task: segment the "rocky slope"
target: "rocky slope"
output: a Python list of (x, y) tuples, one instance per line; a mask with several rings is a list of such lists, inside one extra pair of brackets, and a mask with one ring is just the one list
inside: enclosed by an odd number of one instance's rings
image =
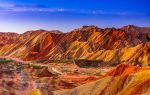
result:
[(141, 94), (148, 95), (150, 92), (150, 68), (148, 67), (138, 67), (130, 65), (125, 64), (121, 64), (114, 69), (109, 72), (103, 77), (102, 77), (98, 80), (94, 82), (89, 83), (75, 88), (70, 90), (66, 90), (56, 91), (53, 92), (54, 95), (143, 95)]
[(12, 32), (8, 33), (0, 32), (0, 47), (1, 47), (7, 44), (15, 43), (19, 40), (18, 39), (19, 34), (15, 33), (10, 33)]
[(119, 29), (113, 28), (109, 28), (103, 29), (93, 26), (84, 26), (80, 28), (67, 33), (63, 33), (56, 31), (47, 31), (41, 30), (24, 32), (26, 33), (19, 35), (18, 40), (19, 38), (19, 42), (4, 45), (0, 50), (0, 55), (11, 56), (13, 56), (21, 58), (25, 60), (40, 60), (44, 59), (55, 60), (61, 60), (68, 59), (66, 58), (70, 57), (73, 59), (80, 59), (97, 60), (101, 60), (102, 63), (106, 64), (113, 65), (124, 62), (136, 63), (137, 64), (148, 65), (149, 63), (149, 48), (150, 32), (150, 28), (139, 27), (130, 25)]

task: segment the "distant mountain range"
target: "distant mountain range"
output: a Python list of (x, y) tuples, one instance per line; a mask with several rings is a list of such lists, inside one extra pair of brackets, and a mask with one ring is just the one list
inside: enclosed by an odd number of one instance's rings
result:
[(12, 56), (16, 57), (21, 58), (24, 60), (41, 60), (45, 59), (52, 60), (62, 60), (66, 59), (70, 57), (74, 59), (80, 59), (97, 60), (101, 60), (103, 64), (107, 63), (109, 65), (113, 65), (118, 64), (124, 62), (129, 62), (133, 64), (137, 64), (146, 65), (150, 64), (150, 54), (149, 56), (150, 48), (150, 27), (138, 27), (133, 25), (129, 25), (121, 28), (108, 28), (102, 29), (95, 26), (84, 26), (80, 28), (72, 30), (71, 32), (64, 33), (56, 30), (54, 31), (38, 30), (32, 31), (28, 31), (22, 34), (10, 33), (0, 33), (0, 55), (3, 56)]

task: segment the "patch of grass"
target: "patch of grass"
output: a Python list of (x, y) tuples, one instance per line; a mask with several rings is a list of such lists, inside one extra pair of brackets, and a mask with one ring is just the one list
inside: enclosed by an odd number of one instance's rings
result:
[(29, 64), (30, 67), (34, 69), (42, 69), (44, 67), (39, 65), (33, 64)]
[(35, 62), (40, 63), (42, 63), (46, 61), (47, 60), (38, 60)]
[(65, 60), (49, 60), (49, 63), (73, 63), (73, 60), (71, 59), (65, 59), (67, 60), (63, 59)]
[(100, 76), (101, 76), (101, 72), (98, 72), (93, 75)]
[(70, 72), (70, 69), (68, 68), (63, 68), (62, 72)]
[(93, 73), (89, 72), (85, 72), (84, 75), (91, 75)]
[(0, 59), (0, 64), (3, 64), (11, 62), (13, 60), (4, 59)]

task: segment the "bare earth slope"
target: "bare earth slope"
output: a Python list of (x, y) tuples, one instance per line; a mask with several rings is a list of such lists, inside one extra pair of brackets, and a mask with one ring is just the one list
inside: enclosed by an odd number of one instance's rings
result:
[(102, 77), (98, 80), (97, 81), (86, 84), (83, 85), (70, 90), (68, 90), (54, 91), (54, 95), (143, 95), (149, 95), (150, 91), (150, 68), (148, 67), (138, 67), (130, 65), (125, 64), (121, 64), (114, 69), (109, 72), (103, 77)]
[[(11, 41), (6, 42), (5, 45), (1, 45), (4, 46), (0, 48), (0, 55), (11, 56), (13, 56), (21, 58), (25, 60), (48, 59), (50, 60), (55, 59), (67, 59), (68, 56), (77, 59), (101, 60), (105, 63), (112, 65), (128, 61), (134, 64), (134, 63), (138, 63), (146, 65), (150, 64), (149, 63), (149, 52), (150, 28), (138, 27), (129, 25), (119, 29), (111, 28), (101, 29), (97, 27), (93, 26), (84, 26), (80, 28), (67, 33), (62, 33), (58, 31), (47, 31), (43, 30), (31, 31), (25, 32), (25, 33), (18, 36), (17, 37), (9, 36)], [(17, 38), (15, 39), (13, 40), (10, 38)], [(16, 42), (16, 39), (19, 40)], [(11, 44), (6, 44), (9, 43)]]
[[(31, 84), (31, 87), (25, 84), (28, 93), (28, 89), (32, 93), (47, 93), (43, 95), (46, 95), (83, 95), (139, 95), (143, 94), (148, 95), (150, 92), (150, 66), (146, 66), (150, 64), (150, 28), (144, 27), (139, 27), (131, 25), (117, 29), (111, 28), (101, 29), (97, 27), (93, 26), (84, 26), (80, 28), (67, 33), (63, 33), (59, 31), (46, 31), (44, 30), (28, 31), (22, 34), (8, 33), (1, 33), (0, 42), (0, 54), (2, 63), (8, 60), (4, 58), (9, 59), (16, 61), (17, 62), (12, 62), (10, 61), (9, 65), (2, 64), (1, 68), (6, 67), (14, 63), (25, 63), (31, 60), (33, 64), (23, 64), (30, 66), (25, 66), (24, 72), (28, 74), (28, 80), (27, 84)], [(68, 60), (69, 57), (79, 64), (81, 59), (86, 66), (88, 62), (94, 64), (97, 60), (100, 65), (108, 66), (103, 69), (109, 68), (113, 65), (117, 66), (105, 74), (106, 73), (102, 74), (103, 68), (98, 67), (96, 68), (79, 68), (72, 64), (41, 64), (36, 64), (38, 61), (43, 62), (40, 60), (47, 60), (43, 63), (49, 62), (52, 60)], [(38, 87), (34, 91), (35, 80), (41, 80), (41, 83), (45, 83), (48, 85), (48, 89), (46, 91), (42, 88)], [(13, 84), (19, 86), (22, 83), (16, 82), (17, 76), (19, 76), (18, 78), (21, 82), (20, 74), (14, 72), (14, 80), (12, 80)], [(57, 76), (50, 71), (54, 69), (55, 70), (60, 69), (63, 74), (56, 77)], [(9, 89), (9, 85), (6, 87), (2, 85), (2, 88)], [(21, 93), (18, 88), (15, 93)], [(3, 76), (2, 72), (2, 79), (8, 76)], [(65, 65), (69, 65), (66, 69)], [(7, 81), (3, 83), (7, 85)], [(20, 60), (19, 58), (23, 59), (24, 61)], [(39, 60), (34, 62), (33, 60)], [(2, 80), (1, 84), (4, 82)], [(12, 92), (8, 90), (7, 92)], [(93, 77), (90, 75), (94, 75)], [(31, 91), (33, 88), (33, 92)], [(139, 67), (144, 66), (146, 67)], [(36, 95), (42, 95), (38, 94)], [(14, 83), (19, 83), (15, 84)]]
[(10, 33), (12, 32), (8, 33), (2, 32), (0, 34), (0, 47), (5, 46), (3, 45), (14, 43), (18, 41), (18, 38), (19, 34), (15, 33)]

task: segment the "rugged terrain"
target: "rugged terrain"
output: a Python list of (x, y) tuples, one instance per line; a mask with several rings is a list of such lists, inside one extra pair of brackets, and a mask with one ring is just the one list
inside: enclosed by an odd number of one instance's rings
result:
[(56, 91), (55, 90), (54, 95), (149, 95), (150, 93), (150, 67), (138, 67), (127, 64), (121, 64), (109, 72), (105, 75), (101, 77), (100, 78), (99, 80), (89, 83), (86, 84), (75, 88), (70, 90), (66, 90)]
[(38, 30), (32, 31), (28, 31), (22, 34), (10, 33), (0, 33), (0, 95), (65, 95), (139, 95), (143, 94), (148, 95), (150, 92), (150, 66), (149, 68), (150, 60), (150, 27), (141, 27), (130, 25), (119, 28), (107, 28), (103, 29), (95, 26), (84, 26), (66, 33), (61, 32), (56, 30), (54, 31)]
[(7, 44), (16, 43), (19, 39), (18, 38), (19, 34), (10, 32), (6, 33), (4, 32), (0, 32), (0, 47), (1, 47)]
[[(90, 82), (98, 79), (101, 75), (106, 73), (107, 72), (103, 72), (103, 74), (99, 68), (78, 68), (79, 71), (76, 71), (76, 66), (72, 64), (63, 64), (65, 63), (59, 64), (58, 63), (48, 64), (46, 65), (41, 63), (41, 64), (34, 62), (29, 62), (20, 60), (20, 59), (8, 57), (1, 57), (0, 60), (0, 95), (44, 95), (52, 95), (52, 91), (68, 89), (73, 89), (73, 88)], [(107, 71), (107, 69), (109, 70), (111, 68), (106, 68)]]
[(5, 56), (10, 56), (20, 58), (24, 60), (43, 60), (47, 59), (52, 60), (65, 60), (69, 58), (70, 59), (78, 60), (82, 59), (95, 60), (100, 60), (101, 64), (114, 65), (124, 62), (129, 62), (133, 64), (148, 65), (149, 63), (149, 50), (150, 42), (149, 44), (150, 36), (150, 28), (144, 27), (139, 27), (131, 25), (120, 28), (116, 29), (117, 28), (107, 28), (103, 29), (93, 26), (84, 26), (80, 28), (67, 33), (63, 33), (58, 31), (49, 31), (41, 30), (33, 31), (29, 31), (19, 35), (15, 40), (11, 39), (11, 42), (7, 41), (7, 43), (0, 48), (0, 55)]

